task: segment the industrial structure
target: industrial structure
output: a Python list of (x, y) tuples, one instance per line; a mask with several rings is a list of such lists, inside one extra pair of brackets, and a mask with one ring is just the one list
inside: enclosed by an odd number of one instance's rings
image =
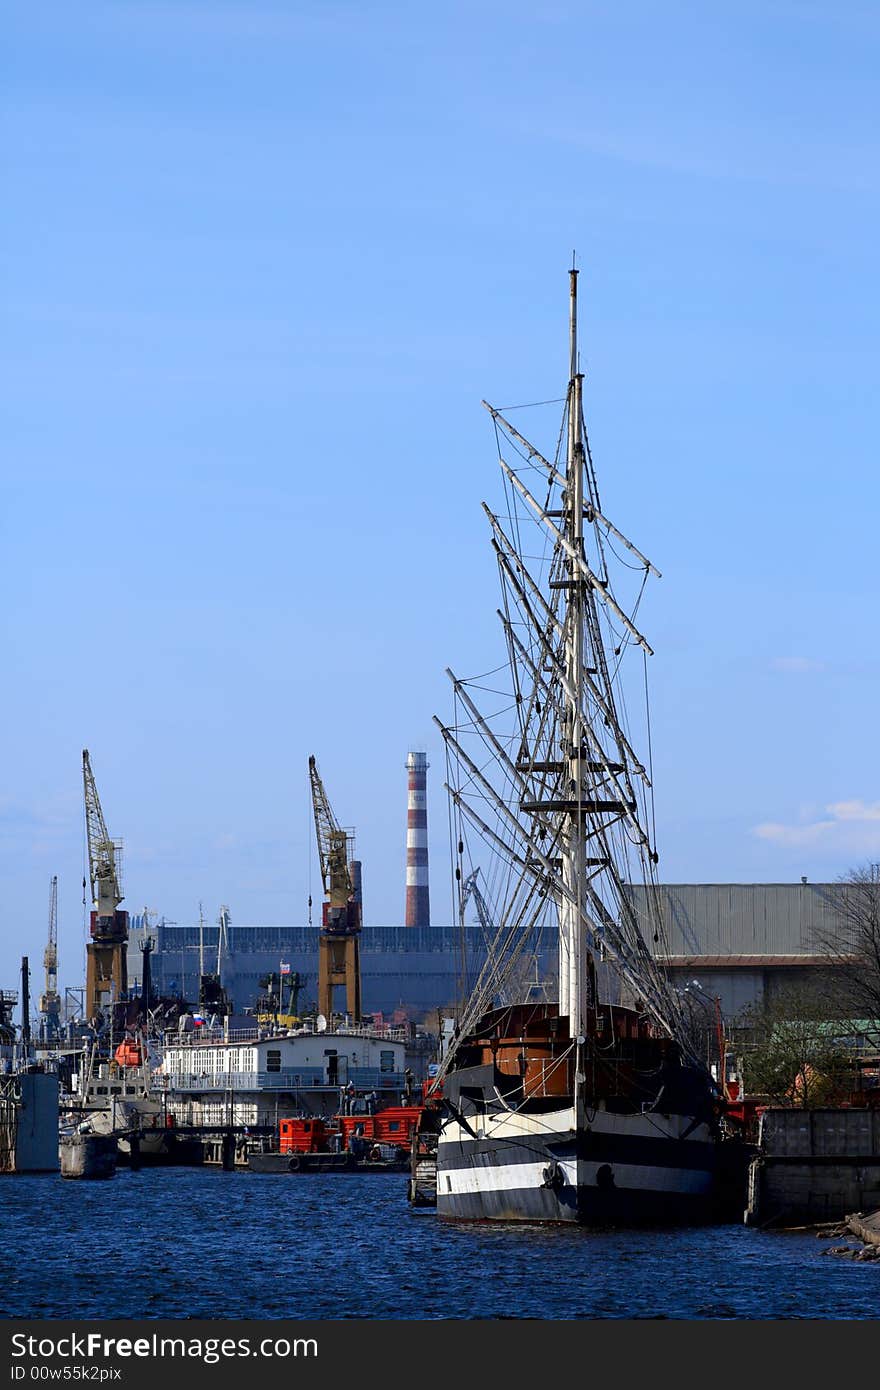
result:
[(337, 985), (345, 988), (346, 1012), (351, 1019), (360, 1020), (362, 1011), (359, 947), (361, 927), (360, 878), (359, 873), (357, 897), (349, 860), (350, 834), (340, 826), (331, 807), (313, 755), (309, 757), (309, 772), (317, 842), (324, 896), (318, 954), (318, 1012), (329, 1020), (334, 1012), (334, 996)]
[(412, 751), (407, 754), (408, 788), (405, 925), (409, 928), (429, 927), (430, 923), (426, 777), (428, 765), (425, 753)]
[(104, 818), (87, 749), (82, 752), (86, 831), (92, 902), (90, 917), (90, 940), (86, 947), (87, 959), (85, 1009), (88, 1020), (104, 1019), (110, 1005), (123, 997), (127, 990), (128, 912), (118, 909), (123, 897), (120, 884), (119, 864), (121, 845), (110, 838)]
[(12, 1019), (12, 1011), (18, 999), (16, 991), (0, 990), (0, 1174), (58, 1171), (59, 1163), (58, 1136), (59, 1110), (59, 1082), (57, 1073), (36, 1063), (30, 1028), (30, 975), (28, 959), (25, 955), (21, 961), (21, 1024), (18, 1039)]
[(45, 989), (39, 1000), (39, 1012), (42, 1018), (41, 1029), (43, 1041), (52, 1042), (59, 1038), (61, 1003), (57, 985), (58, 956), (57, 943), (57, 922), (58, 882), (57, 875), (53, 875), (50, 887), (49, 916), (47, 944), (44, 953)]
[[(835, 883), (795, 883), (771, 884), (660, 884), (666, 940), (664, 959), (679, 989), (698, 987), (720, 1001), (725, 1017), (732, 1018), (792, 983), (818, 982), (831, 967), (818, 942), (835, 928)], [(413, 1020), (437, 1015), (437, 1009), (453, 1009), (462, 992), (463, 961), (470, 976), (480, 971), (487, 954), (485, 902), (483, 922), (414, 928), (397, 925), (364, 925), (358, 939), (363, 1013), (389, 1016), (404, 1008)], [(319, 947), (319, 929), (306, 926), (237, 925), (227, 923), (223, 962), (223, 983), (237, 1012), (253, 1005), (260, 992), (260, 976), (279, 971), (281, 961), (301, 976), (303, 1006), (316, 1002), (315, 963)], [(143, 936), (153, 939), (153, 987), (161, 994), (198, 998), (199, 924), (156, 921), (145, 931), (142, 919), (134, 917), (128, 969), (133, 981), (139, 969)], [(555, 954), (551, 944), (536, 938), (532, 956), (532, 982), (554, 977)], [(205, 950), (218, 951), (218, 926), (204, 927)], [(479, 919), (476, 896), (471, 889), (468, 905)]]
[[(368, 1017), (378, 1013), (389, 1019), (402, 1010), (415, 1022), (430, 1017), (436, 1027), (437, 1010), (453, 1010), (461, 993), (461, 959), (464, 952), (470, 974), (478, 973), (486, 957), (484, 930), (479, 925), (406, 928), (399, 924), (363, 926), (358, 942), (362, 1014)], [(317, 967), (320, 927), (301, 926), (231, 923), (227, 928), (229, 945), (223, 960), (223, 988), (235, 1013), (254, 1007), (265, 988), (261, 981), (273, 973), (278, 977), (282, 963), (301, 978), (300, 1007), (307, 1011), (317, 1011)], [(143, 940), (152, 940), (154, 948), (150, 957), (153, 988), (157, 995), (197, 1000), (199, 983), (199, 921), (179, 922), (152, 920), (146, 928), (140, 915), (131, 918), (129, 950), (129, 979), (132, 989), (139, 990)], [(205, 950), (217, 952), (218, 925), (204, 925)], [(539, 969), (552, 975), (555, 961), (541, 954)]]
[(460, 898), (460, 914), (463, 922), (466, 910), (471, 898), (473, 898), (479, 923), (483, 931), (487, 949), (489, 949), (495, 931), (489, 906), (484, 897), (479, 885), (480, 868), (476, 868), (462, 883)]
[[(777, 997), (788, 986), (820, 985), (834, 970), (825, 945), (841, 929), (836, 907), (839, 884), (811, 883), (804, 879), (797, 883), (662, 884), (657, 886), (666, 940), (663, 960), (679, 988), (698, 988), (719, 1002), (725, 1017), (733, 1020), (747, 1008)], [(640, 914), (645, 921), (644, 889), (631, 887), (629, 891)]]

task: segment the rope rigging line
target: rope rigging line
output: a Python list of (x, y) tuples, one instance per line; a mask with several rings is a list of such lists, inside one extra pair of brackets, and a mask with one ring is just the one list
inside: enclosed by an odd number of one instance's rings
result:
[(517, 405), (511, 405), (495, 407), (502, 412), (517, 409), (525, 409), (534, 408), (547, 405), (563, 403), (567, 400), (567, 396), (548, 400), (528, 403)]
[[(648, 945), (645, 928), (656, 917), (655, 944), (663, 928), (656, 890), (656, 816), (651, 718), (647, 674), (648, 645), (635, 626), (653, 566), (600, 511), (598, 482), (582, 410), (579, 423), (587, 525), (572, 531), (564, 443), (579, 392), (572, 385), (564, 398), (501, 408), (511, 410), (564, 403), (553, 465), (491, 407), (495, 445), (502, 471), (503, 507), (497, 517), (483, 504), (490, 522), (501, 587), (499, 613), (508, 659), (482, 674), (455, 682), (455, 719), (450, 727), (439, 723), (446, 745), (450, 836), (455, 835), (452, 863), (461, 937), (461, 985), (470, 984), (464, 869), (480, 894), (478, 917), (488, 948), (466, 1003), (463, 987), (460, 1037), (489, 1005), (504, 1005), (518, 980), (523, 992), (522, 966), (565, 910), (602, 971), (604, 984), (640, 1007), (651, 1026), (675, 1033), (679, 1011), (665, 971)], [(562, 876), (571, 854), (572, 805), (576, 806), (589, 864), (572, 882)], [(643, 648), (644, 726), (635, 671), (627, 658), (636, 644)], [(582, 613), (583, 650), (570, 660), (572, 611)], [(581, 730), (583, 769), (573, 776), (570, 729)], [(518, 478), (527, 471), (545, 477), (547, 488), (530, 491)], [(647, 771), (634, 750), (633, 726), (646, 741)], [(575, 586), (581, 596), (577, 607), (564, 596)], [(534, 536), (536, 526), (542, 541), (528, 550), (524, 542)], [(618, 602), (613, 580), (619, 581), (627, 601)], [(644, 911), (633, 889), (644, 884)], [(502, 449), (515, 461), (515, 468), (503, 460)], [(501, 672), (508, 680), (489, 684)]]

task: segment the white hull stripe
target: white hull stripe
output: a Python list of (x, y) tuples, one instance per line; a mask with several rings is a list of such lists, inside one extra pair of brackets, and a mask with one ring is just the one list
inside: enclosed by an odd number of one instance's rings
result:
[[(515, 1142), (524, 1138), (538, 1138), (551, 1143), (575, 1138), (575, 1113), (569, 1108), (547, 1114), (535, 1115), (525, 1112), (500, 1111), (485, 1115), (467, 1115), (470, 1132), (452, 1118), (444, 1121), (439, 1138), (439, 1146), (466, 1143), (473, 1138)], [(584, 1133), (628, 1139), (662, 1140), (667, 1139), (689, 1143), (708, 1143), (711, 1138), (708, 1125), (703, 1123), (693, 1128), (691, 1118), (681, 1115), (665, 1115), (654, 1113), (620, 1115), (599, 1110)], [(680, 1136), (690, 1130), (685, 1141)]]
[[(450, 1170), (438, 1170), (438, 1196), (453, 1196), (541, 1188), (549, 1159), (543, 1162), (527, 1162), (496, 1167), (483, 1166)], [(619, 1192), (650, 1192), (702, 1196), (711, 1194), (713, 1183), (712, 1173), (699, 1169), (663, 1168), (632, 1164), (614, 1164), (613, 1168), (614, 1188)], [(562, 1161), (558, 1166), (563, 1170), (568, 1188), (578, 1186), (598, 1189), (597, 1174), (602, 1165), (586, 1161), (579, 1163)]]

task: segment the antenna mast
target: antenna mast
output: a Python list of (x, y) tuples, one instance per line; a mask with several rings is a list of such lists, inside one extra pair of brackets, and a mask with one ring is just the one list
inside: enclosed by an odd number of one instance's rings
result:
[(219, 912), (218, 925), (218, 941), (216, 975), (219, 983), (221, 979), (222, 960), (224, 951), (229, 954), (228, 931), (230, 920), (230, 911), (228, 905), (222, 905)]

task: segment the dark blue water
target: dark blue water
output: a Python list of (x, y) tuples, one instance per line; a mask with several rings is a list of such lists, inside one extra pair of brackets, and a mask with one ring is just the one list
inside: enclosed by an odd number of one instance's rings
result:
[(858, 1264), (821, 1253), (832, 1242), (809, 1235), (764, 1234), (739, 1225), (685, 1231), (593, 1233), (578, 1229), (454, 1226), (439, 1222), (433, 1210), (408, 1207), (405, 1175), (262, 1175), (208, 1170), (122, 1171), (106, 1182), (74, 1181), (53, 1177), (0, 1177), (0, 1311), (4, 1317), (493, 1319), (498, 1318), (580, 1319), (615, 1318), (867, 1319), (880, 1317), (880, 1264)]

